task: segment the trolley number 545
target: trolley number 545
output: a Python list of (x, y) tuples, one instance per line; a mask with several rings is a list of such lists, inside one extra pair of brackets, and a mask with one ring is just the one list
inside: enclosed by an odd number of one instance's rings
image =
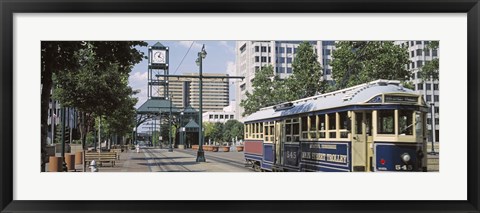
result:
[(413, 166), (411, 165), (395, 165), (395, 169), (398, 171), (402, 170), (404, 171), (408, 171), (413, 170)]

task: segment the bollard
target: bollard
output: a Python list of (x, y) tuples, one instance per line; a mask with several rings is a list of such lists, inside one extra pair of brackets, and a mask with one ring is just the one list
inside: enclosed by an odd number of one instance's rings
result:
[(83, 164), (83, 158), (82, 160), (83, 156), (83, 152), (81, 151), (79, 151), (75, 153), (75, 164), (78, 165)]
[(95, 160), (92, 160), (90, 164), (90, 168), (91, 172), (98, 172), (97, 164), (96, 164)]
[(73, 154), (65, 154), (65, 160), (67, 167), (67, 171), (74, 170), (75, 170), (75, 155)]
[(62, 168), (61, 157), (50, 156), (49, 159), (49, 164), (48, 171), (51, 172), (61, 172), (62, 170)]

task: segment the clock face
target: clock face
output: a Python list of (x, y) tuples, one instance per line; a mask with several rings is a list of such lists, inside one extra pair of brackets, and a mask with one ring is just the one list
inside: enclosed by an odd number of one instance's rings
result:
[(152, 57), (151, 61), (152, 63), (156, 63), (165, 64), (166, 62), (166, 51), (164, 50), (153, 50), (152, 53)]

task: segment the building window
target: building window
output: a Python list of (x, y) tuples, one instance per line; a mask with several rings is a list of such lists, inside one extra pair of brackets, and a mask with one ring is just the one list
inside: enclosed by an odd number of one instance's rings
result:
[(414, 41), (411, 41), (410, 44), (410, 46), (414, 46)]
[(331, 73), (331, 69), (326, 69), (326, 75), (330, 75)]
[(431, 90), (431, 84), (427, 83), (426, 86), (426, 90)]
[(411, 66), (412, 69), (415, 68), (415, 63), (413, 62), (412, 61)]
[(429, 45), (430, 41), (424, 41), (424, 45)]
[(284, 73), (284, 69), (281, 67), (276, 67), (277, 69), (277, 73)]
[(261, 52), (267, 52), (267, 47), (263, 46), (261, 48)]
[(422, 44), (422, 41), (416, 41), (416, 43), (417, 45)]
[(209, 115), (209, 119), (213, 119), (213, 115)]
[(439, 113), (439, 107), (435, 107), (434, 110), (435, 113)]
[(426, 50), (425, 51), (425, 56), (430, 56), (430, 50), (428, 49)]
[(435, 57), (437, 56), (437, 50), (435, 49), (433, 50), (432, 51), (432, 56)]
[(418, 83), (417, 86), (417, 90), (423, 90), (423, 83)]
[(292, 48), (287, 48), (287, 53), (292, 53)]
[(439, 90), (439, 84), (434, 84), (434, 90)]
[(292, 68), (291, 67), (287, 67), (287, 73), (292, 73)]
[(269, 55), (268, 57), (268, 63), (272, 62), (271, 61), (271, 57)]
[(230, 115), (230, 119), (234, 119), (234, 115)]
[(283, 57), (279, 57), (281, 58), (277, 58), (279, 59), (278, 62), (279, 63), (285, 63), (285, 58)]
[(431, 96), (429, 95), (426, 96), (426, 101), (429, 102), (431, 102)]
[(438, 125), (439, 125), (439, 118), (435, 118), (435, 124)]
[(422, 56), (422, 53), (423, 49), (417, 49), (416, 52), (417, 56)]
[(279, 47), (278, 49), (278, 53), (284, 53), (285, 52), (285, 48), (283, 47)]
[(296, 53), (297, 52), (297, 48), (293, 48), (293, 52)]
[(423, 66), (423, 62), (424, 61), (420, 60), (418, 61), (417, 62), (417, 68), (421, 68)]
[(414, 57), (414, 51), (411, 51), (411, 57)]
[(214, 115), (214, 118), (217, 119), (218, 119), (218, 115)]
[(267, 57), (266, 56), (262, 56), (261, 58), (261, 62), (267, 62)]
[(325, 55), (331, 55), (331, 50), (329, 49), (325, 49)]
[(271, 47), (268, 47), (268, 52), (271, 52)]
[(427, 124), (430, 125), (431, 123), (431, 119), (427, 119)]
[(255, 56), (255, 62), (259, 62), (260, 58), (259, 60), (259, 56)]
[(288, 57), (287, 58), (287, 63), (292, 63), (292, 58)]
[(439, 95), (434, 95), (434, 101), (437, 102), (439, 101)]
[(220, 115), (220, 119), (224, 119), (224, 115), (222, 115), (224, 114)]
[(255, 46), (255, 52), (259, 52), (259, 46)]
[(260, 69), (259, 66), (255, 66), (255, 72), (256, 72)]

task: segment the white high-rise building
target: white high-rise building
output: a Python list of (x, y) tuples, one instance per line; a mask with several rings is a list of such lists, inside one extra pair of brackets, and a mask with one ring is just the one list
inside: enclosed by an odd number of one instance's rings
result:
[[(235, 117), (242, 121), (243, 117), (242, 114), (245, 110), (240, 106), (241, 100), (246, 99), (246, 92), (252, 92), (252, 82), (255, 76), (255, 73), (262, 67), (268, 65), (272, 65), (276, 75), (283, 79), (292, 74), (293, 71), (292, 64), (295, 58), (298, 46), (304, 41), (236, 41), (236, 75), (246, 77), (239, 84), (236, 90), (235, 98), (236, 102), (236, 113)], [(330, 64), (332, 51), (335, 45), (335, 41), (309, 41), (313, 46), (323, 70), (323, 79), (332, 80), (331, 73), (333, 72)]]
[(439, 120), (439, 106), (440, 108), (439, 99), (439, 81), (437, 80), (425, 79), (425, 81), (419, 76), (419, 72), (423, 66), (426, 62), (439, 57), (439, 49), (437, 50), (428, 49), (426, 48), (430, 41), (395, 41), (395, 44), (405, 46), (403, 47), (408, 47), (409, 58), (411, 62), (407, 65), (407, 69), (412, 70), (413, 74), (414, 74), (411, 80), (415, 87), (415, 91), (419, 94), (424, 94), (424, 99), (430, 108), (429, 112), (427, 116), (427, 127), (430, 132), (432, 129), (432, 119), (431, 115), (432, 109), (432, 103), (434, 114), (433, 125), (435, 128), (435, 141), (438, 142), (439, 140), (439, 131), (440, 127)]

